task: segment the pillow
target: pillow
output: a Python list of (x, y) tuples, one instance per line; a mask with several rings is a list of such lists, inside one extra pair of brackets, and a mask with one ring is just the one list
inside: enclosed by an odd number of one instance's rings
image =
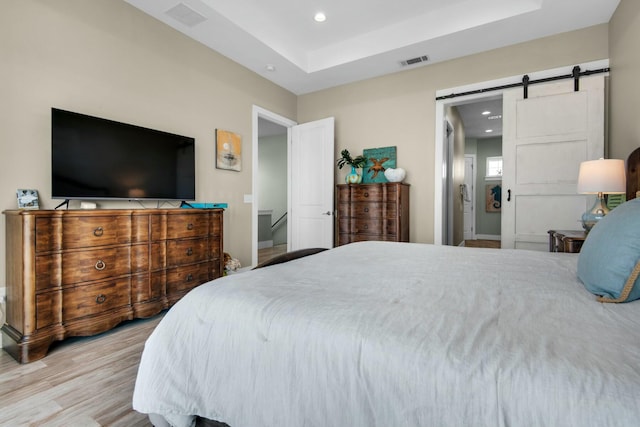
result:
[(578, 277), (589, 291), (600, 296), (598, 300), (602, 302), (629, 302), (640, 298), (640, 198), (636, 198), (620, 205), (599, 221), (595, 225), (589, 233), (581, 249), (578, 262)]

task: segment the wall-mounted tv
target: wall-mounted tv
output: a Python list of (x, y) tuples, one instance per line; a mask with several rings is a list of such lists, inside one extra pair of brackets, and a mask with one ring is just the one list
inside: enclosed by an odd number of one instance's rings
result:
[(52, 195), (53, 199), (134, 200), (170, 200), (195, 201), (195, 139), (169, 133), (59, 109), (52, 108), (51, 124), (52, 146)]

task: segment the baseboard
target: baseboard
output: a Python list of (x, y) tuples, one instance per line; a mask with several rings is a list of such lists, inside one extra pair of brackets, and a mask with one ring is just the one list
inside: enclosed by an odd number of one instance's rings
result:
[(476, 239), (479, 240), (493, 240), (500, 241), (501, 239), (501, 235), (490, 235), (480, 234), (476, 234)]
[(262, 249), (274, 247), (273, 240), (268, 240), (266, 241), (259, 241), (258, 244), (258, 249)]

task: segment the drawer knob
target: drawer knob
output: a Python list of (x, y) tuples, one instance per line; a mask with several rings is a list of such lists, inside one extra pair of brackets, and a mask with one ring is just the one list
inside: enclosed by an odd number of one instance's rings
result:
[(367, 193), (366, 191), (364, 194), (364, 197), (368, 197), (369, 195), (368, 191)]
[(94, 266), (96, 270), (101, 271), (105, 269), (106, 268), (106, 264), (104, 261), (100, 260), (98, 260), (95, 264), (95, 266)]
[(189, 282), (193, 280), (193, 276), (190, 272), (186, 277), (186, 281)]
[(366, 223), (364, 226), (364, 229), (368, 229), (368, 225)]
[(99, 294), (96, 298), (96, 302), (97, 304), (101, 304), (105, 302), (107, 298), (104, 294)]
[(103, 235), (104, 233), (104, 231), (102, 227), (96, 227), (93, 232), (94, 236), (99, 237)]
[(369, 208), (367, 207), (365, 207), (364, 210), (364, 212), (369, 212)]
[(186, 254), (187, 256), (191, 256), (193, 253), (193, 251), (191, 247), (189, 247), (188, 249), (187, 247)]
[(193, 228), (193, 223), (188, 223), (187, 226), (187, 230), (192, 230)]

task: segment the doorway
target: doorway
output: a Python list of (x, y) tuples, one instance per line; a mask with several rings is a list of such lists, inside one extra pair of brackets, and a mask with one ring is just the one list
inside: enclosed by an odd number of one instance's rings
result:
[[(446, 109), (455, 106), (485, 100), (493, 96), (501, 97), (509, 87), (514, 87), (522, 82), (522, 75), (519, 75), (452, 88), (444, 89), (436, 91), (435, 133), (434, 199), (434, 244), (445, 244), (446, 235), (443, 231), (443, 225), (446, 221), (446, 208), (449, 200), (445, 198), (444, 183), (447, 178), (443, 173), (446, 168), (446, 158), (443, 143), (445, 132)], [(571, 75), (573, 67), (562, 67), (527, 74), (531, 81), (548, 79), (557, 76)], [(580, 64), (576, 64), (583, 70), (596, 70), (608, 68), (609, 60), (601, 60)], [(477, 193), (479, 198), (484, 192), (479, 189)], [(501, 224), (500, 235), (504, 238)], [(481, 165), (482, 161), (478, 159), (477, 164)], [(490, 90), (486, 88), (497, 88)], [(478, 202), (478, 207), (482, 206)]]
[(260, 196), (258, 202), (258, 258), (257, 262), (261, 263), (271, 258), (287, 251), (287, 223), (288, 219), (287, 204), (287, 190), (288, 180), (287, 175), (288, 153), (287, 141), (288, 127), (263, 118), (258, 118), (258, 151), (257, 155), (258, 167), (258, 192)]
[(288, 216), (288, 160), (289, 129), (294, 126), (296, 122), (254, 105), (252, 114), (253, 124), (252, 146), (254, 159), (252, 167), (253, 180), (252, 187), (252, 265), (256, 265), (264, 258), (269, 258), (287, 250), (287, 243), (289, 238), (287, 230)]

